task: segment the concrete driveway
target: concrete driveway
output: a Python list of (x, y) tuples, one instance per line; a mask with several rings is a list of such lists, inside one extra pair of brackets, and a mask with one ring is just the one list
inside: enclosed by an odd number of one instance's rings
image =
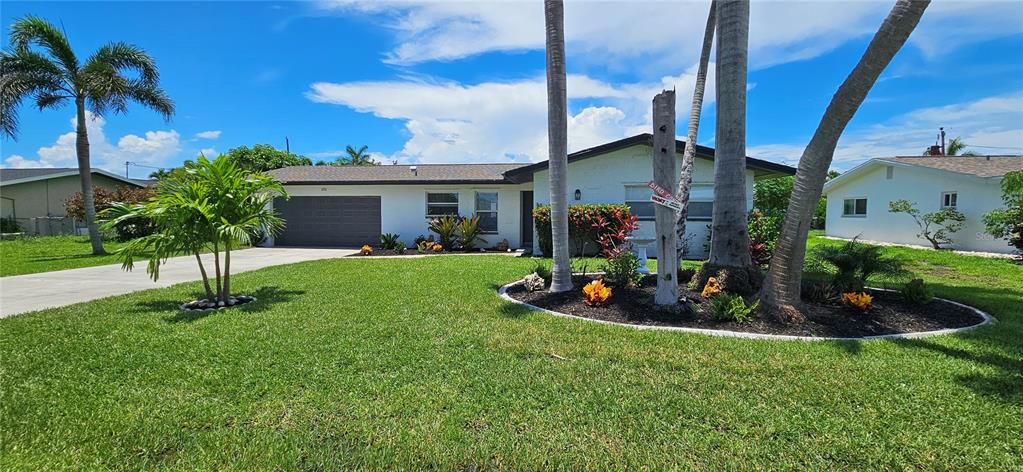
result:
[[(147, 275), (145, 261), (136, 264), (132, 272), (124, 272), (118, 264), (6, 277), (0, 278), (0, 318), (42, 309), (64, 306), (111, 296), (198, 280), (200, 276), (194, 256), (183, 256), (169, 259), (161, 268), (159, 282), (153, 282)], [(351, 249), (319, 248), (260, 248), (256, 247), (231, 253), (231, 273), (235, 274), (271, 266), (314, 260), (344, 257), (358, 251)], [(212, 255), (203, 255), (204, 264), (210, 276), (213, 276)]]

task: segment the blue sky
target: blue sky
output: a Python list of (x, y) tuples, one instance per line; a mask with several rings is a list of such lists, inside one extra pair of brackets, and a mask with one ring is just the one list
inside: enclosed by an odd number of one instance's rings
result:
[[(72, 2), (5, 2), (1, 14), (4, 37), (12, 21), (29, 13), (62, 25), (81, 58), (108, 41), (127, 41), (143, 47), (158, 61), (162, 85), (177, 103), (177, 114), (167, 123), (150, 111), (135, 107), (126, 115), (107, 115), (91, 122), (94, 165), (123, 173), (125, 160), (149, 166), (173, 166), (201, 151), (219, 153), (236, 146), (269, 143), (282, 148), (287, 135), (292, 151), (318, 159), (334, 159), (346, 145), (366, 145), (384, 162), (466, 162), (535, 161), (545, 159), (546, 139), (542, 3), (536, 2)], [(933, 141), (939, 125), (983, 152), (1023, 154), (1023, 2), (934, 1), (912, 38), (877, 83), (840, 142), (834, 167), (844, 169), (871, 157), (919, 153)], [(580, 149), (649, 130), (650, 98), (664, 87), (679, 90), (679, 133), (684, 131), (708, 2), (569, 2), (565, 5), (570, 105), (570, 150)], [(751, 13), (748, 136), (749, 155), (793, 164), (812, 134), (832, 94), (854, 65), (893, 2), (754, 2)], [(27, 103), (20, 108), (21, 132), (16, 141), (3, 140), (0, 158), (5, 166), (75, 166), (70, 108), (40, 112)], [(714, 145), (714, 94), (710, 88), (699, 143)], [(140, 178), (151, 170), (135, 166), (131, 176)]]

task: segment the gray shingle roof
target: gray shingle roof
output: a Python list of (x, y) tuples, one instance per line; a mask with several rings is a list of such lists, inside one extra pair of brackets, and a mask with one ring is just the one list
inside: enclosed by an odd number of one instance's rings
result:
[(410, 184), (417, 183), (432, 184), (455, 183), (507, 183), (505, 172), (522, 167), (528, 164), (501, 163), (499, 164), (416, 164), (414, 173), (411, 165), (347, 166), (295, 166), (272, 170), (266, 173), (285, 184)]
[(1002, 176), (1011, 171), (1023, 171), (1023, 156), (907, 156), (880, 159), (886, 161), (907, 164), (984, 177), (995, 177)]
[(10, 181), (44, 176), (54, 174), (66, 173), (72, 171), (77, 171), (77, 168), (5, 168), (0, 170), (0, 182), (5, 181)]

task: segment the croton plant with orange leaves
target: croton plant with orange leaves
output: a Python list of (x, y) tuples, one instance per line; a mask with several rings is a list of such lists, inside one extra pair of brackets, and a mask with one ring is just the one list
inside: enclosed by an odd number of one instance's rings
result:
[(583, 292), (585, 296), (585, 303), (590, 306), (599, 306), (604, 304), (612, 297), (612, 291), (610, 287), (606, 287), (601, 280), (595, 280), (583, 287)]
[(372, 247), (368, 245), (364, 245), (361, 249), (361, 254), (366, 255), (372, 255), (373, 251)]
[(847, 292), (842, 294), (842, 299), (843, 303), (864, 312), (870, 309), (872, 305), (872, 297), (869, 293), (863, 292)]

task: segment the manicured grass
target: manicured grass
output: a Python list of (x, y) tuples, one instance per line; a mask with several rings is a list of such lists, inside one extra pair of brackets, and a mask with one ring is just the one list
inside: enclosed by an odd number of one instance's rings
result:
[(0, 320), (2, 395), (0, 403), (0, 463), (3, 469), (169, 468), (180, 469), (567, 469), (879, 469), (1018, 470), (1023, 454), (1023, 267), (1012, 262), (909, 250), (915, 268), (942, 295), (994, 313), (1001, 323), (967, 334), (908, 341), (821, 343), (746, 340), (628, 329), (534, 313), (498, 299), (494, 288), (524, 275), (532, 261), (500, 256), (330, 260), (270, 268), (234, 277), (234, 290), (260, 297), (253, 306), (203, 316), (178, 314), (175, 305), (200, 293), (199, 284), (191, 283)]
[(0, 241), (0, 277), (85, 267), (117, 263), (116, 255), (112, 253), (123, 244), (112, 241), (104, 241), (104, 246), (108, 254), (101, 256), (93, 256), (88, 236), (48, 236), (44, 237), (29, 237)]

